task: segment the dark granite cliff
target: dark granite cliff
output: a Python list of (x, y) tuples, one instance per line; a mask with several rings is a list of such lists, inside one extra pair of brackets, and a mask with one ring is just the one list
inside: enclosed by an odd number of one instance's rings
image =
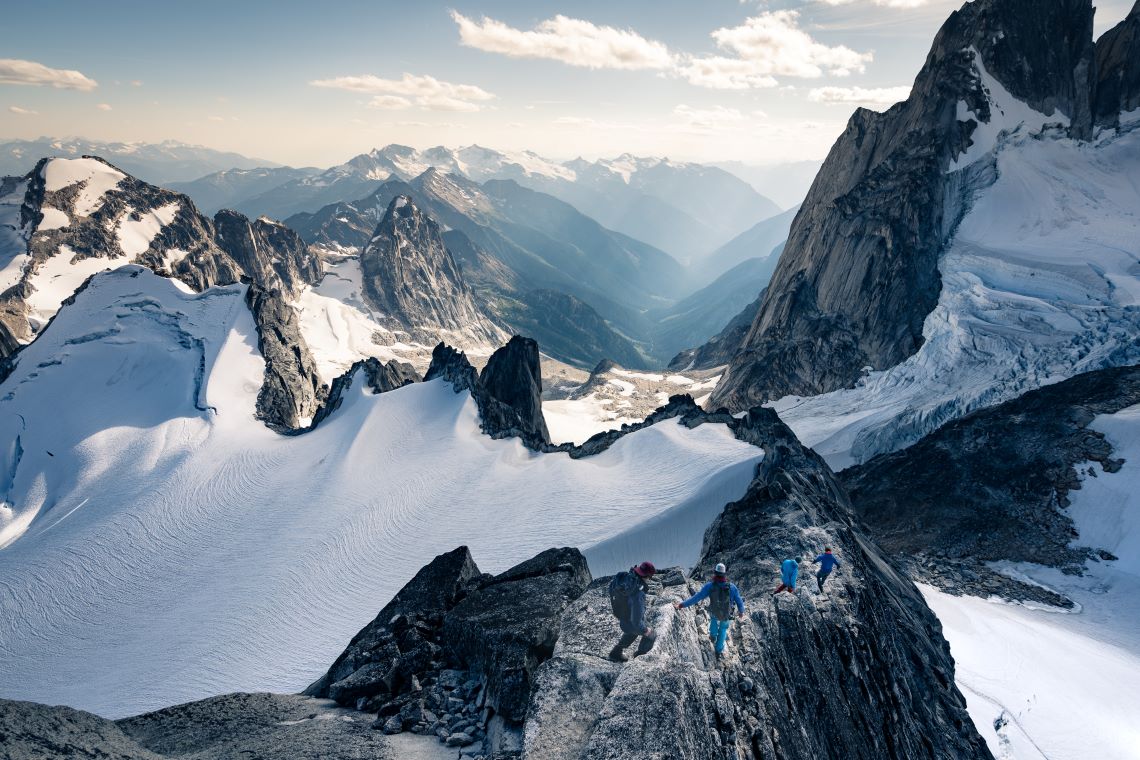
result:
[[(970, 203), (971, 193), (996, 177), (990, 159), (948, 173), (952, 161), (965, 151), (979, 122), (994, 119), (977, 63), (1017, 98), (1040, 112), (1070, 121), (1069, 134), (1079, 140), (1091, 136), (1097, 72), (1092, 34), (1093, 9), (1090, 0), (977, 0), (952, 13), (941, 29), (907, 99), (882, 113), (858, 108), (828, 156), (791, 228), (789, 239), (756, 318), (710, 403), (737, 409), (786, 394), (813, 395), (854, 385), (866, 367), (885, 370), (915, 353), (923, 343), (922, 324), (938, 300), (941, 284), (937, 261)], [(1102, 57), (1123, 70), (1136, 66), (1123, 47), (1126, 29), (1116, 47), (1105, 44)], [(975, 117), (959, 121), (959, 104), (964, 104)]]

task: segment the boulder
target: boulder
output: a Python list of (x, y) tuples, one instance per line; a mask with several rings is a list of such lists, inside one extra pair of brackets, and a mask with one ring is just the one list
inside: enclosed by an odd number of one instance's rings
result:
[(357, 698), (391, 693), (411, 684), (411, 678), (429, 668), (441, 651), (436, 640), (443, 613), (475, 587), (480, 575), (467, 547), (460, 547), (437, 557), (419, 571), (380, 612), (377, 617), (357, 634), (323, 677), (310, 686), (305, 693), (314, 696), (331, 697), (346, 705), (354, 704)]
[(444, 639), (449, 650), (471, 669), (483, 674), (486, 685), (486, 704), (496, 713), (520, 724), (525, 717), (533, 676), (539, 665), (550, 656), (557, 641), (561, 615), (568, 605), (585, 590), (591, 578), (585, 558), (577, 549), (549, 549), (487, 581), (444, 616)]

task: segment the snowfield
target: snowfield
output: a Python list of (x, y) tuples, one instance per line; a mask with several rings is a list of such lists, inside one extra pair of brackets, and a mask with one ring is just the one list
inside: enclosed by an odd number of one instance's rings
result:
[(1118, 473), (1107, 473), (1097, 464), (1086, 465), (1081, 489), (1069, 493), (1072, 503), (1068, 510), (1079, 531), (1076, 545), (1107, 549), (1120, 559), (1091, 563), (1085, 576), (1068, 576), (1055, 569), (1026, 564), (998, 566), (1005, 572), (1059, 591), (1080, 605), (1074, 613), (1029, 608), (968, 597), (954, 597), (923, 586), (924, 596), (941, 621), (957, 665), (957, 682), (966, 697), (972, 718), (998, 760), (1072, 760), (1137, 757), (1140, 749), (1140, 405), (1098, 418), (1091, 427), (1104, 433), (1125, 465)]
[(1074, 142), (1055, 132), (1030, 130), (1019, 121), (995, 139), (997, 181), (980, 191), (939, 263), (943, 286), (937, 306), (924, 322), (924, 346), (896, 368), (869, 373), (857, 387), (808, 398), (788, 396), (772, 404), (801, 439), (821, 453), (836, 470), (906, 446), (943, 424), (978, 408), (1002, 402), (1029, 390), (1098, 368), (1140, 362), (1140, 176), (1140, 129), (1103, 135), (1093, 143)]
[(473, 400), (438, 380), (375, 396), (356, 383), (339, 409), (313, 433), (295, 437), (276, 436), (251, 416), (264, 367), (240, 285), (192, 294), (138, 266), (127, 266), (97, 277), (22, 354), (0, 402), (0, 673), (0, 696), (71, 705), (111, 717), (234, 690), (299, 691), (324, 671), (355, 633), (433, 555), (467, 543), (484, 571), (497, 572), (550, 546), (572, 545), (584, 548), (596, 574), (607, 573), (643, 558), (646, 545), (658, 546), (651, 559), (663, 565), (694, 562), (706, 523), (724, 504), (742, 495), (762, 451), (735, 440), (725, 426), (709, 424), (690, 430), (671, 420), (627, 436), (602, 455), (580, 460), (528, 452), (517, 440), (492, 440), (479, 432)]

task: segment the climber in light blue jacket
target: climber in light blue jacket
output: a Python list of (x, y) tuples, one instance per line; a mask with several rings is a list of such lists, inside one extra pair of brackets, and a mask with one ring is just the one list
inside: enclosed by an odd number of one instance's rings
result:
[(797, 580), (799, 567), (798, 562), (794, 559), (789, 558), (783, 561), (781, 567), (781, 583), (774, 592), (774, 596), (785, 590), (794, 594)]

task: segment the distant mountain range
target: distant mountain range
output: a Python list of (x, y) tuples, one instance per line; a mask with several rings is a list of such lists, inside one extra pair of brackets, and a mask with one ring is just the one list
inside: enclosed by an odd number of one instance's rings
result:
[(456, 149), (438, 147), (422, 150), (390, 144), (323, 171), (285, 170), (272, 176), (265, 172), (220, 172), (173, 186), (209, 210), (227, 205), (249, 215), (284, 219), (300, 212), (313, 212), (329, 204), (365, 197), (389, 179), (408, 181), (432, 168), (481, 183), (490, 180), (513, 180), (523, 187), (538, 190), (566, 202), (608, 228), (653, 245), (685, 263), (697, 261), (762, 220), (778, 214), (781, 208), (746, 182), (722, 169), (704, 165), (628, 155), (591, 162), (580, 158), (562, 164), (530, 152), (505, 153), (475, 145)]
[(35, 140), (16, 140), (0, 143), (0, 176), (23, 176), (33, 169), (39, 160), (46, 157), (77, 158), (86, 155), (98, 155), (139, 179), (154, 184), (165, 184), (192, 180), (207, 174), (234, 169), (255, 169), (276, 168), (281, 165), (267, 160), (169, 140), (160, 143), (99, 141), (80, 138), (60, 138), (42, 137)]

